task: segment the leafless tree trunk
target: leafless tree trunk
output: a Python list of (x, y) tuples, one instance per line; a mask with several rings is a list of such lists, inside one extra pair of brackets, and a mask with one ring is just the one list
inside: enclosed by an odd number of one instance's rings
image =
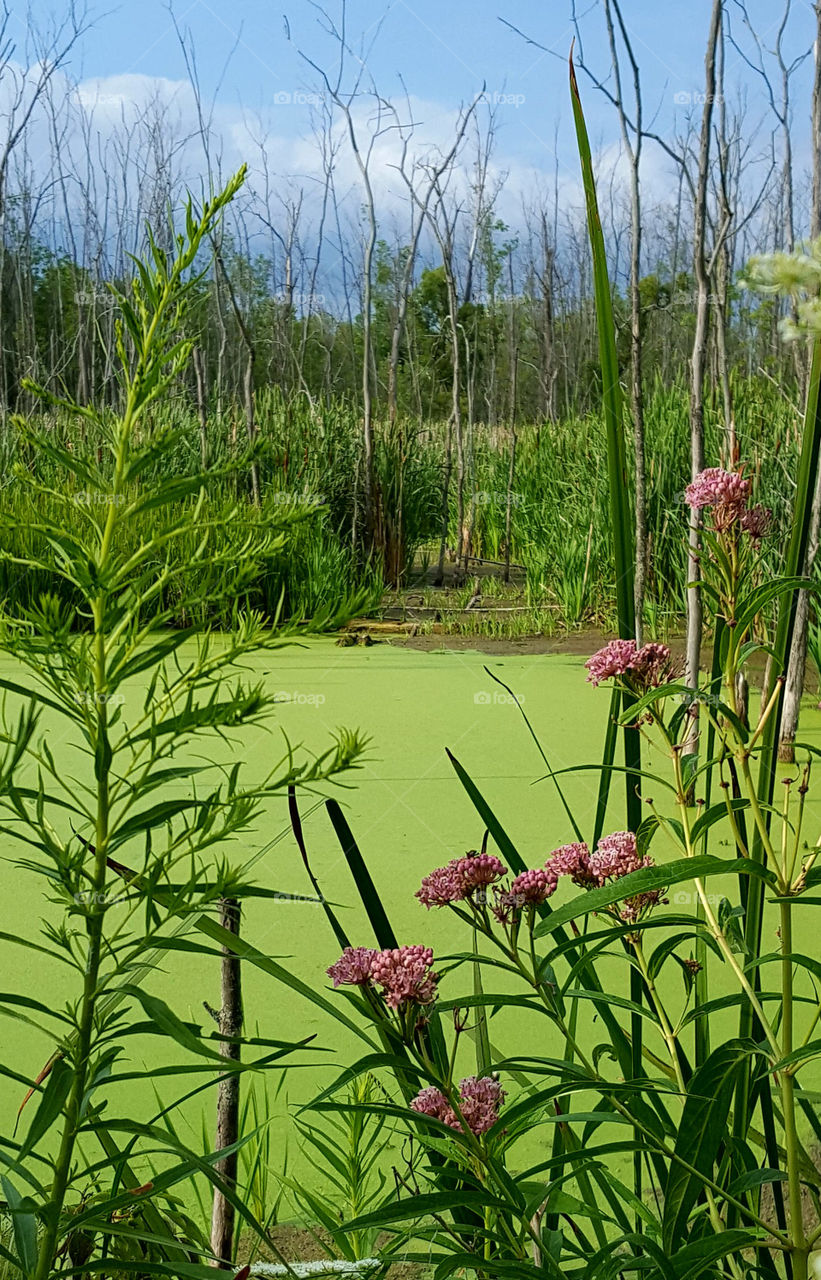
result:
[[(326, 29), (338, 44), (339, 58), (334, 81), (316, 62), (303, 53), (302, 57), (321, 78), (325, 91), (343, 116), (348, 140), (362, 184), (366, 222), (362, 268), (362, 342), (361, 386), (363, 418), (363, 491), (364, 521), (369, 555), (382, 550), (380, 499), (376, 484), (374, 438), (374, 388), (372, 327), (373, 321), (373, 263), (377, 240), (376, 204), (371, 174), (374, 146), (388, 128), (396, 129), (396, 114), (392, 106), (379, 95), (372, 80), (368, 94), (375, 107), (375, 118), (369, 129), (364, 149), (353, 109), (363, 95), (362, 82), (366, 72), (365, 58), (358, 59), (359, 67), (351, 90), (343, 90), (343, 81), (350, 51), (347, 36), (347, 2), (342, 0), (340, 24), (333, 21), (327, 11), (316, 5)], [(390, 126), (385, 123), (386, 113), (390, 118)]]
[(196, 403), (200, 437), (200, 457), (201, 467), (204, 472), (208, 467), (207, 408), (207, 374), (205, 358), (202, 348), (198, 345), (193, 348), (192, 359), (195, 377)]
[[(713, 0), (705, 64), (705, 100), (703, 106), (694, 209), (693, 261), (696, 290), (695, 327), (690, 367), (690, 445), (691, 477), (695, 478), (704, 468), (704, 386), (710, 306), (710, 282), (706, 251), (708, 212), (707, 206), (713, 111), (716, 91), (716, 60), (722, 25), (723, 0)], [(686, 650), (685, 655), (685, 681), (689, 688), (696, 688), (699, 680), (702, 631), (702, 605), (700, 585), (700, 514), (698, 510), (690, 510), (689, 529)], [(684, 750), (693, 756), (698, 750), (698, 711), (693, 704), (691, 730)]]
[(509, 583), (510, 575), (512, 528), (512, 510), (514, 495), (517, 437), (519, 341), (513, 273), (513, 248), (511, 247), (508, 260), (509, 272), (509, 335), (510, 383), (509, 416), (511, 436), (510, 457), (506, 498), (505, 523), (505, 558), (504, 581)]
[[(795, 745), (805, 678), (809, 626), (810, 600), (807, 592), (801, 591), (798, 596), (794, 629), (786, 679), (778, 756), (781, 762), (793, 764), (795, 760)], [(812, 154), (813, 158), (812, 185), (811, 233), (814, 239), (821, 235), (821, 2), (815, 4), (816, 33), (812, 107)], [(821, 474), (814, 497), (804, 571), (806, 577), (813, 574), (818, 552), (821, 523)]]
[[(220, 1033), (224, 1038), (220, 1044), (220, 1054), (232, 1064), (241, 1060), (240, 1046), (237, 1042), (241, 1034), (243, 1021), (241, 971), (241, 961), (235, 953), (223, 947), (221, 961), (221, 1007), (215, 1016)], [(215, 1149), (220, 1150), (233, 1146), (239, 1139), (240, 1092), (239, 1073), (232, 1071), (221, 1080), (218, 1089)], [(215, 1190), (212, 1209), (211, 1250), (223, 1269), (231, 1269), (234, 1249), (235, 1214), (233, 1206), (220, 1190)], [(241, 912), (240, 903), (233, 899), (221, 899), (219, 925), (236, 936), (240, 933)], [(216, 1169), (231, 1188), (237, 1184), (238, 1152), (233, 1152), (218, 1162)]]

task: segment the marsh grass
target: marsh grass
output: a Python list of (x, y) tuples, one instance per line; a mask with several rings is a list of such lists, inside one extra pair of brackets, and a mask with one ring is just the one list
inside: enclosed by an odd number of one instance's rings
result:
[[(257, 398), (262, 504), (255, 510), (245, 489), (242, 435), (231, 413), (209, 419), (209, 460), (215, 475), (207, 501), (228, 548), (249, 533), (261, 544), (286, 511), (298, 515), (288, 552), (267, 554), (243, 602), (268, 616), (296, 622), (324, 611), (330, 626), (353, 613), (375, 614), (390, 582), (415, 591), (437, 558), (447, 425), (436, 421), (406, 427), (401, 440), (384, 431), (377, 439), (376, 465), (390, 562), (363, 559), (357, 548), (360, 423), (354, 407), (340, 401), (312, 408), (301, 399), (289, 403), (273, 388)], [(589, 625), (615, 630), (617, 619), (612, 567), (605, 429), (601, 414), (519, 426), (518, 460), (511, 512), (511, 561), (524, 567), (524, 599), (535, 633), (542, 630), (539, 619), (558, 629)], [(687, 389), (658, 385), (648, 389), (646, 412), (650, 562), (644, 621), (651, 631), (684, 614), (684, 555), (677, 534), (687, 462)], [(777, 513), (770, 554), (773, 573), (789, 526), (799, 445), (792, 407), (769, 381), (736, 379), (734, 387), (739, 444), (754, 473), (758, 499)], [(57, 514), (71, 525), (75, 508), (64, 506), (59, 491), (64, 482), (24, 439), (9, 429), (0, 437), (1, 505), (8, 518), (9, 552), (36, 560), (42, 551), (32, 525)], [(505, 557), (505, 504), (509, 464), (509, 430), (476, 423), (466, 488), (472, 555), (503, 563)], [(158, 485), (167, 476), (189, 476), (199, 465), (198, 424), (182, 397), (169, 396), (142, 426), (145, 436), (163, 433), (170, 437), (162, 474), (149, 468), (144, 483)], [(220, 606), (191, 603), (200, 594), (194, 571), (188, 571), (195, 532), (189, 542), (179, 541), (179, 572), (161, 604), (173, 606), (178, 626), (208, 620), (226, 626)], [(30, 607), (43, 590), (63, 590), (49, 574), (21, 573), (0, 564), (0, 596), (8, 608)], [(48, 411), (37, 418), (37, 430), (71, 446), (75, 454), (94, 456), (99, 446), (91, 425)], [(521, 634), (522, 617), (490, 617), (478, 612), (458, 628), (482, 634)], [(711, 406), (707, 415), (707, 453), (716, 455), (722, 429), (720, 408)], [(154, 518), (150, 510), (124, 532), (136, 542), (152, 535)], [(57, 490), (52, 498), (38, 496), (35, 510), (26, 476), (33, 474)], [(503, 571), (499, 564), (482, 582), (482, 594), (490, 596)], [(457, 544), (455, 493), (451, 492), (449, 546)], [(79, 527), (86, 497), (78, 483), (74, 496)], [(449, 613), (450, 601), (437, 602)]]

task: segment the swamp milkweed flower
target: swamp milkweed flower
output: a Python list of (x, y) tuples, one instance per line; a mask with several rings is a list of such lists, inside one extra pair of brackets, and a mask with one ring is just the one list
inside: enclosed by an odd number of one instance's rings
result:
[[(462, 1078), (459, 1087), (459, 1109), (465, 1124), (477, 1136), (487, 1132), (495, 1123), (499, 1116), (499, 1110), (506, 1094), (497, 1080), (492, 1077), (474, 1077)], [(427, 1115), (454, 1129), (462, 1128), (459, 1117), (442, 1091), (435, 1087), (429, 1087), (422, 1090), (410, 1103), (410, 1108), (420, 1114)]]
[(585, 664), (588, 671), (588, 682), (596, 686), (607, 680), (620, 677), (637, 693), (644, 693), (665, 683), (672, 678), (671, 653), (666, 645), (651, 642), (639, 648), (634, 640), (617, 640), (611, 641), (589, 658)]
[(344, 985), (364, 986), (369, 984), (371, 976), (371, 969), (373, 957), (377, 954), (374, 950), (361, 947), (348, 947), (343, 952), (339, 960), (327, 969), (327, 974), (332, 980), (335, 988)]
[(438, 975), (432, 971), (433, 953), (431, 948), (415, 945), (379, 951), (358, 947), (345, 949), (339, 959), (326, 972), (335, 985), (378, 986), (388, 1006), (395, 1009), (411, 1004), (428, 1005), (436, 999)]
[(752, 486), (750, 480), (739, 471), (727, 471), (721, 468), (708, 468), (699, 473), (685, 490), (685, 500), (692, 510), (712, 509), (713, 526), (716, 532), (722, 533), (738, 528), (747, 533), (754, 543), (758, 543), (770, 527), (772, 512), (759, 504), (752, 508), (748, 506)]
[(371, 980), (382, 988), (382, 994), (388, 1007), (397, 1009), (410, 1004), (427, 1005), (436, 999), (438, 975), (432, 972), (433, 952), (431, 948), (415, 945), (380, 951), (374, 954), (371, 964)]
[(508, 870), (497, 856), (484, 853), (467, 855), (453, 860), (444, 867), (437, 868), (426, 876), (415, 896), (428, 908), (468, 900), (476, 890), (483, 891), (503, 878)]
[[(590, 871), (595, 885), (602, 887), (638, 870), (652, 867), (656, 865), (650, 856), (639, 857), (635, 835), (631, 832), (616, 832), (601, 839), (590, 859)], [(625, 923), (634, 923), (655, 906), (668, 900), (662, 897), (663, 890), (656, 889), (642, 892), (626, 899), (615, 907), (614, 914)]]
[(699, 473), (685, 489), (685, 500), (688, 506), (695, 510), (707, 507), (735, 509), (739, 515), (746, 506), (751, 490), (751, 482), (739, 472), (730, 472), (720, 468), (707, 468)]

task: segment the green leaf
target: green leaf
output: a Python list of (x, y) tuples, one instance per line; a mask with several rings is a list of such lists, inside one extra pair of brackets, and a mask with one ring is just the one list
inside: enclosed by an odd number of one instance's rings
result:
[(725, 860), (705, 855), (677, 860), (669, 864), (646, 868), (630, 873), (614, 883), (602, 888), (584, 891), (570, 902), (556, 909), (549, 918), (538, 925), (534, 932), (537, 937), (549, 935), (568, 922), (615, 904), (640, 893), (668, 887), (688, 880), (703, 879), (719, 875), (745, 874), (765, 879), (770, 883), (774, 874), (752, 863), (750, 859)]
[(670, 1280), (695, 1280), (716, 1262), (725, 1257), (738, 1256), (743, 1249), (749, 1249), (756, 1240), (760, 1238), (760, 1233), (735, 1229), (722, 1231), (719, 1235), (712, 1235), (688, 1245), (671, 1258)]
[(510, 1210), (507, 1202), (492, 1196), (488, 1193), (465, 1189), (457, 1192), (439, 1192), (413, 1196), (404, 1200), (387, 1202), (371, 1213), (363, 1215), (343, 1224), (344, 1231), (348, 1233), (370, 1227), (381, 1227), (388, 1223), (412, 1220), (440, 1213), (444, 1210), (471, 1207), (478, 1209), (496, 1209), (503, 1212)]
[(674, 1146), (674, 1153), (696, 1172), (692, 1172), (677, 1161), (671, 1163), (664, 1193), (662, 1228), (664, 1247), (671, 1257), (686, 1238), (689, 1215), (703, 1191), (703, 1181), (697, 1175), (712, 1177), (714, 1163), (727, 1135), (727, 1125), (734, 1091), (742, 1069), (757, 1051), (756, 1046), (749, 1041), (731, 1040), (714, 1051), (694, 1073), (687, 1086), (687, 1096)]
[(44, 1089), (18, 1156), (18, 1161), (22, 1162), (61, 1115), (70, 1091), (73, 1078), (73, 1072), (71, 1067), (62, 1056), (55, 1058)]
[(34, 1272), (37, 1262), (37, 1221), (34, 1213), (25, 1208), (26, 1203), (8, 1177), (3, 1175), (0, 1179), (0, 1184), (11, 1214), (14, 1239), (18, 1257), (26, 1276)]
[(379, 947), (384, 950), (397, 948), (398, 943), (379, 894), (349, 826), (339, 805), (335, 800), (329, 798), (326, 802), (326, 809), (356, 885)]
[(209, 1048), (189, 1027), (178, 1018), (164, 1001), (148, 993), (138, 986), (124, 984), (123, 991), (137, 999), (158, 1032), (175, 1040), (180, 1046), (197, 1055), (213, 1059), (225, 1068), (229, 1065), (224, 1056), (214, 1049)]

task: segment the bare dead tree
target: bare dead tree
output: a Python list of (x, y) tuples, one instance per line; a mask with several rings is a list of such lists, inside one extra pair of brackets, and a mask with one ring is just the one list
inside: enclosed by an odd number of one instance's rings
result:
[[(224, 248), (226, 229), (223, 221), (217, 233), (209, 236), (214, 259), (215, 271), (225, 291), (244, 353), (241, 389), (247, 439), (253, 448), (259, 433), (256, 418), (255, 391), (256, 347), (250, 326), (241, 306), (238, 291), (225, 263)], [(209, 187), (214, 190), (220, 179), (220, 164), (212, 155), (213, 114), (218, 86), (207, 113), (202, 95), (195, 49), (191, 38), (180, 28), (172, 10), (172, 19), (184, 61), (194, 99), (197, 119), (197, 132), (203, 150)], [(261, 507), (261, 486), (258, 460), (253, 456), (250, 465), (250, 481), (252, 501), (256, 507)], [(233, 54), (233, 48), (226, 55), (225, 66), (226, 70)], [(239, 39), (237, 34), (234, 49)]]
[(459, 318), (459, 299), (455, 259), (456, 231), (463, 210), (460, 202), (447, 200), (447, 174), (443, 174), (434, 184), (434, 201), (429, 211), (429, 221), (440, 250), (446, 288), (451, 356), (451, 408), (449, 417), (443, 499), (443, 516), (438, 563), (435, 581), (440, 586), (443, 581), (448, 519), (448, 494), (451, 471), (451, 439), (455, 437), (456, 449), (457, 515), (457, 563), (461, 564), (466, 553), (463, 546), (465, 526), (465, 449), (462, 407), (462, 366), (461, 357), (462, 341)]
[[(809, 592), (800, 591), (796, 605), (796, 614), (784, 693), (778, 757), (781, 762), (792, 764), (795, 760), (795, 745), (805, 680), (810, 614)], [(811, 236), (816, 239), (821, 233), (821, 2), (814, 4), (816, 35), (814, 50), (814, 68), (811, 118), (812, 140), (812, 183)], [(814, 496), (805, 562), (803, 569), (805, 576), (813, 575), (818, 554), (821, 525), (821, 475)]]
[[(4, 0), (0, 7), (0, 87), (3, 103), (0, 113), (0, 283), (4, 275), (7, 234), (7, 185), (11, 161), (36, 112), (47, 93), (57, 72), (64, 68), (82, 35), (90, 27), (85, 8), (71, 0), (60, 17), (41, 25), (29, 7), (25, 15), (15, 14)], [(18, 51), (11, 29), (20, 20), (27, 34), (24, 46)], [(0, 335), (5, 325), (3, 290), (0, 286)], [(8, 406), (8, 388), (4, 388), (0, 410), (4, 417)], [(23, 65), (15, 59), (19, 52)]]
[[(221, 1036), (219, 1051), (228, 1064), (239, 1063), (241, 1059), (240, 1037), (242, 1032), (243, 1014), (241, 961), (238, 954), (222, 946), (220, 966), (221, 986), (221, 1002), (219, 1010), (208, 1010), (214, 1018)], [(239, 1072), (230, 1069), (219, 1079), (217, 1104), (216, 1150), (221, 1151), (236, 1146), (239, 1140)], [(212, 1197), (211, 1249), (217, 1262), (213, 1265), (230, 1270), (234, 1249), (235, 1211), (232, 1202), (218, 1188)], [(220, 900), (219, 926), (236, 936), (240, 934), (241, 908), (238, 900), (225, 898)], [(229, 1187), (237, 1187), (238, 1152), (234, 1150), (217, 1162), (216, 1169)]]
[[(378, 233), (376, 204), (371, 173), (374, 148), (384, 133), (398, 129), (395, 108), (379, 94), (367, 70), (366, 54), (354, 55), (348, 41), (347, 26), (347, 0), (340, 0), (340, 18), (338, 23), (332, 19), (327, 10), (311, 0), (325, 29), (337, 43), (339, 54), (334, 78), (301, 50), (301, 55), (321, 79), (325, 92), (343, 117), (349, 145), (359, 173), (364, 197), (365, 230), (362, 265), (362, 314), (363, 348), (361, 368), (361, 385), (363, 416), (363, 476), (364, 520), (368, 555), (379, 549), (381, 537), (380, 501), (376, 483), (374, 441), (374, 385), (372, 332), (373, 310), (373, 265)], [(374, 113), (362, 131), (354, 111), (366, 97)], [(345, 88), (344, 83), (348, 65), (352, 58), (358, 66), (351, 87)], [(377, 38), (381, 23), (377, 23), (371, 43)], [(362, 88), (367, 79), (368, 88)]]
[[(705, 60), (705, 86), (694, 197), (693, 270), (696, 288), (695, 309), (695, 327), (690, 364), (690, 448), (691, 478), (695, 478), (705, 467), (704, 424), (704, 386), (710, 311), (710, 278), (706, 242), (707, 233), (712, 124), (716, 91), (716, 63), (722, 30), (723, 0), (713, 0)], [(685, 680), (689, 688), (698, 687), (703, 621), (700, 576), (701, 518), (698, 509), (690, 509), (689, 528), (686, 649), (685, 654)], [(691, 730), (685, 748), (688, 755), (695, 755), (698, 748), (698, 712), (695, 704), (691, 712)]]

